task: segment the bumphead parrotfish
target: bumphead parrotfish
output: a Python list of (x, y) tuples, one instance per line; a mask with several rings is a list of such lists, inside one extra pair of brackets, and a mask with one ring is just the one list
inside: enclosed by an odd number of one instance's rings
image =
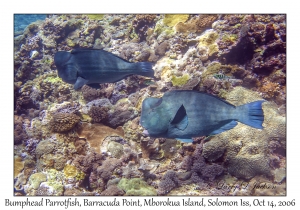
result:
[(185, 142), (192, 142), (192, 137), (206, 136), (218, 134), (225, 131), (233, 128), (237, 125), (237, 121), (255, 128), (262, 129), (262, 125), (264, 118), (262, 107), (263, 100), (249, 103), (239, 106), (235, 106), (215, 96), (200, 92), (188, 90), (178, 90), (165, 93), (162, 98), (155, 98), (151, 97), (144, 100), (142, 104), (142, 109), (140, 123), (146, 130), (145, 131), (149, 136), (154, 137), (175, 138)]
[(125, 60), (109, 52), (103, 50), (93, 49), (77, 49), (70, 52), (64, 51), (59, 51), (55, 54), (54, 59), (55, 64), (58, 70), (58, 76), (65, 82), (70, 84), (74, 84), (74, 89), (76, 90), (80, 88), (86, 84), (92, 87), (99, 87), (99, 84), (104, 83), (111, 83), (116, 82), (123, 79), (128, 76), (135, 74), (148, 77), (154, 77), (154, 72), (152, 68), (152, 64), (148, 62), (141, 62), (133, 63)]

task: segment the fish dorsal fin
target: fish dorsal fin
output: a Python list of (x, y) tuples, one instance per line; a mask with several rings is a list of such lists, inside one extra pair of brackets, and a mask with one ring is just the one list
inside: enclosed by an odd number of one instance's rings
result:
[(171, 122), (172, 125), (181, 130), (183, 130), (187, 127), (188, 123), (188, 116), (187, 116), (185, 107), (182, 104), (178, 110), (177, 110), (176, 114)]
[(193, 90), (173, 90), (171, 91), (170, 91), (164, 94), (173, 95), (171, 94), (176, 94), (176, 92), (193, 92), (199, 94), (207, 95), (207, 96), (215, 98), (233, 107), (237, 107), (227, 101), (214, 95), (206, 93), (206, 92), (197, 91)]
[(129, 61), (122, 58), (110, 52), (100, 49), (94, 49), (82, 48), (78, 48), (73, 50), (72, 49), (71, 54), (75, 54), (82, 53), (89, 51), (97, 51), (107, 54), (105, 55), (110, 55), (120, 59), (128, 63), (132, 63), (130, 62)]
[(233, 120), (228, 123), (222, 126), (216, 130), (212, 131), (209, 135), (213, 135), (218, 134), (231, 129), (235, 127), (237, 124), (237, 122)]
[(74, 85), (74, 89), (76, 90), (80, 88), (84, 85), (87, 84), (88, 80), (85, 79), (81, 77), (77, 77), (77, 79)]

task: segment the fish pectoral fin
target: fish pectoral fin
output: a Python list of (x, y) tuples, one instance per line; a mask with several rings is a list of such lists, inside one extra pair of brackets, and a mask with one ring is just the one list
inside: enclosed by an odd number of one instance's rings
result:
[(187, 116), (185, 107), (182, 104), (181, 106), (178, 110), (176, 114), (171, 122), (171, 126), (172, 125), (181, 130), (183, 130), (187, 127), (188, 123), (188, 116)]
[(176, 138), (176, 140), (178, 140), (184, 143), (191, 143), (194, 141), (191, 139), (186, 139)]
[(222, 126), (216, 130), (215, 130), (208, 135), (213, 135), (218, 134), (231, 129), (235, 127), (237, 124), (237, 122), (233, 120), (228, 123)]
[(88, 80), (85, 79), (81, 77), (77, 77), (77, 79), (74, 85), (74, 89), (76, 90), (80, 88), (84, 85), (87, 84)]

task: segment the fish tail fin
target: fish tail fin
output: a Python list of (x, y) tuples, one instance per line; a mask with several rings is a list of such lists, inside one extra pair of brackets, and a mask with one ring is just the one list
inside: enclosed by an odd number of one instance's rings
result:
[(266, 101), (263, 100), (259, 100), (261, 101), (257, 101), (246, 104), (236, 107), (238, 112), (238, 121), (242, 123), (250, 126), (256, 128), (261, 129), (263, 128), (262, 124), (264, 120), (264, 116), (262, 108), (262, 103)]
[(153, 78), (154, 76), (154, 70), (152, 68), (152, 63), (148, 62), (139, 62), (138, 64), (137, 62), (137, 67), (139, 71), (139, 73), (138, 74), (142, 76), (151, 77)]

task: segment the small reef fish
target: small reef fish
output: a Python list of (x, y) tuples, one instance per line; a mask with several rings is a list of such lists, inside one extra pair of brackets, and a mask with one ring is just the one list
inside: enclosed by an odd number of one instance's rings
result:
[(141, 62), (133, 63), (125, 60), (109, 52), (103, 50), (93, 49), (77, 49), (70, 52), (64, 51), (59, 51), (55, 54), (54, 59), (55, 64), (58, 70), (58, 76), (65, 82), (70, 84), (74, 84), (74, 89), (77, 90), (85, 84), (97, 88), (102, 83), (111, 83), (116, 82), (123, 79), (128, 76), (135, 74), (148, 77), (154, 77), (154, 72), (152, 68), (152, 64), (149, 62)]
[(217, 79), (222, 79), (220, 80), (225, 79), (231, 79), (231, 77), (227, 76), (226, 75), (222, 73), (217, 73), (219, 74), (214, 74), (213, 77)]
[(264, 118), (262, 107), (263, 100), (252, 102), (239, 106), (235, 106), (215, 96), (200, 92), (189, 90), (176, 90), (174, 91), (166, 92), (162, 98), (155, 98), (151, 97), (144, 100), (142, 104), (142, 109), (140, 123), (145, 129), (144, 133), (149, 135), (151, 137), (175, 138), (184, 142), (192, 142), (192, 137), (207, 136), (214, 135), (232, 129), (237, 125), (237, 121), (258, 129), (263, 129), (262, 125)]

